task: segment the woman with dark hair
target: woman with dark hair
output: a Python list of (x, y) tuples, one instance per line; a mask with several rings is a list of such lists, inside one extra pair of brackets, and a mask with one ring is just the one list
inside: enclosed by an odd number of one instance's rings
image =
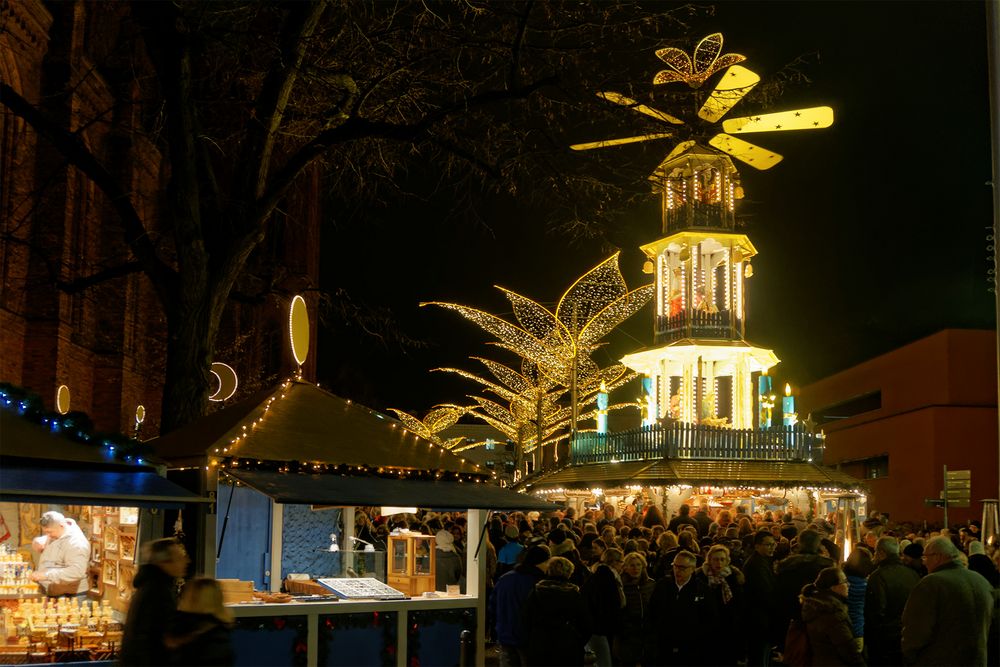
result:
[(642, 525), (645, 527), (651, 528), (658, 525), (662, 526), (666, 526), (667, 522), (665, 521), (661, 510), (656, 506), (654, 505), (649, 507), (642, 521)]
[(874, 569), (874, 562), (870, 552), (862, 547), (856, 547), (852, 551), (844, 565), (843, 570), (849, 582), (849, 591), (847, 603), (848, 613), (852, 628), (852, 632), (859, 649), (863, 649), (864, 623), (864, 610), (867, 585), (867, 578)]
[(551, 666), (575, 666), (584, 664), (584, 646), (593, 631), (594, 624), (587, 605), (578, 587), (568, 581), (575, 566), (568, 560), (561, 557), (553, 557), (545, 564), (546, 576), (537, 583), (525, 602), (523, 612), (523, 622), (528, 634), (525, 653), (527, 665)]
[(864, 665), (864, 659), (854, 640), (847, 608), (849, 585), (847, 577), (837, 566), (821, 569), (814, 582), (803, 587), (800, 597), (802, 619), (806, 626), (812, 657), (812, 665), (818, 667), (832, 665)]

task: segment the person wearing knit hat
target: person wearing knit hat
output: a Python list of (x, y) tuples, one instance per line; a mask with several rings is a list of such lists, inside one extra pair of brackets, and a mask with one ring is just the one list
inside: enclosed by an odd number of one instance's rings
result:
[(908, 545), (904, 548), (901, 556), (901, 560), (904, 564), (917, 572), (922, 577), (926, 575), (927, 571), (922, 561), (923, 552), (923, 548), (922, 544), (916, 542)]
[(454, 547), (454, 535), (449, 530), (441, 529), (435, 534), (435, 591), (446, 591), (448, 585), (459, 584), (464, 595), (466, 582), (464, 570), (464, 563)]
[(565, 531), (557, 528), (549, 532), (547, 536), (550, 550), (552, 556), (562, 556), (575, 548), (575, 544), (568, 537)]
[(968, 553), (971, 557), (971, 555), (981, 554), (985, 554), (985, 549), (983, 543), (978, 540), (971, 540), (968, 545)]
[(519, 530), (517, 526), (511, 524), (507, 524), (504, 529), (504, 535), (507, 541), (499, 550), (497, 556), (497, 570), (496, 574), (497, 578), (514, 568), (518, 560), (525, 548), (519, 541)]

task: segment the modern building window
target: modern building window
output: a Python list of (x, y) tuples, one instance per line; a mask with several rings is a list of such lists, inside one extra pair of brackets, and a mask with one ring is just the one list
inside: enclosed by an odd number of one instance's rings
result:
[(838, 420), (850, 418), (864, 413), (873, 411), (881, 408), (881, 391), (877, 390), (860, 395), (832, 405), (821, 408), (812, 412), (812, 418), (819, 425)]
[(869, 458), (864, 461), (864, 475), (866, 479), (877, 479), (889, 476), (889, 457), (887, 456), (881, 456)]

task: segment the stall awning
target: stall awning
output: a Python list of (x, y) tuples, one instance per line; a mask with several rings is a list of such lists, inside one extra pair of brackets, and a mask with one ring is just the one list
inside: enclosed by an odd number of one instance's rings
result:
[(55, 502), (67, 504), (90, 504), (112, 506), (145, 507), (181, 507), (186, 503), (208, 501), (159, 476), (155, 471), (129, 470), (111, 471), (74, 468), (63, 468), (59, 469), (3, 466), (0, 470), (0, 500), (15, 502)]
[(534, 487), (541, 486), (549, 487), (566, 485), (571, 486), (586, 485), (592, 482), (602, 484), (609, 482), (624, 483), (655, 463), (651, 461), (629, 461), (631, 462), (599, 463), (568, 466), (550, 473), (544, 473), (530, 482), (530, 486)]
[(286, 504), (314, 504), (343, 506), (378, 505), (413, 506), (445, 510), (488, 509), (497, 510), (553, 510), (558, 507), (552, 503), (486, 483), (439, 482), (325, 474), (293, 474), (267, 471), (227, 470), (225, 472), (278, 502)]

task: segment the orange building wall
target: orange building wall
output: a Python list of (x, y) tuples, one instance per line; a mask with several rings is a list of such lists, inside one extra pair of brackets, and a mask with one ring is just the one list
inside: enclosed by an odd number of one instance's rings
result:
[(802, 415), (875, 391), (881, 391), (882, 408), (822, 425), (827, 437), (823, 461), (863, 479), (865, 474), (864, 459), (889, 455), (888, 477), (865, 480), (870, 490), (869, 508), (889, 513), (892, 520), (941, 523), (944, 511), (924, 505), (924, 498), (937, 498), (942, 489), (943, 468), (972, 471), (972, 507), (948, 509), (950, 523), (981, 517), (981, 498), (998, 498), (998, 452), (996, 332), (989, 331), (945, 330), (836, 374), (802, 389), (799, 400)]

